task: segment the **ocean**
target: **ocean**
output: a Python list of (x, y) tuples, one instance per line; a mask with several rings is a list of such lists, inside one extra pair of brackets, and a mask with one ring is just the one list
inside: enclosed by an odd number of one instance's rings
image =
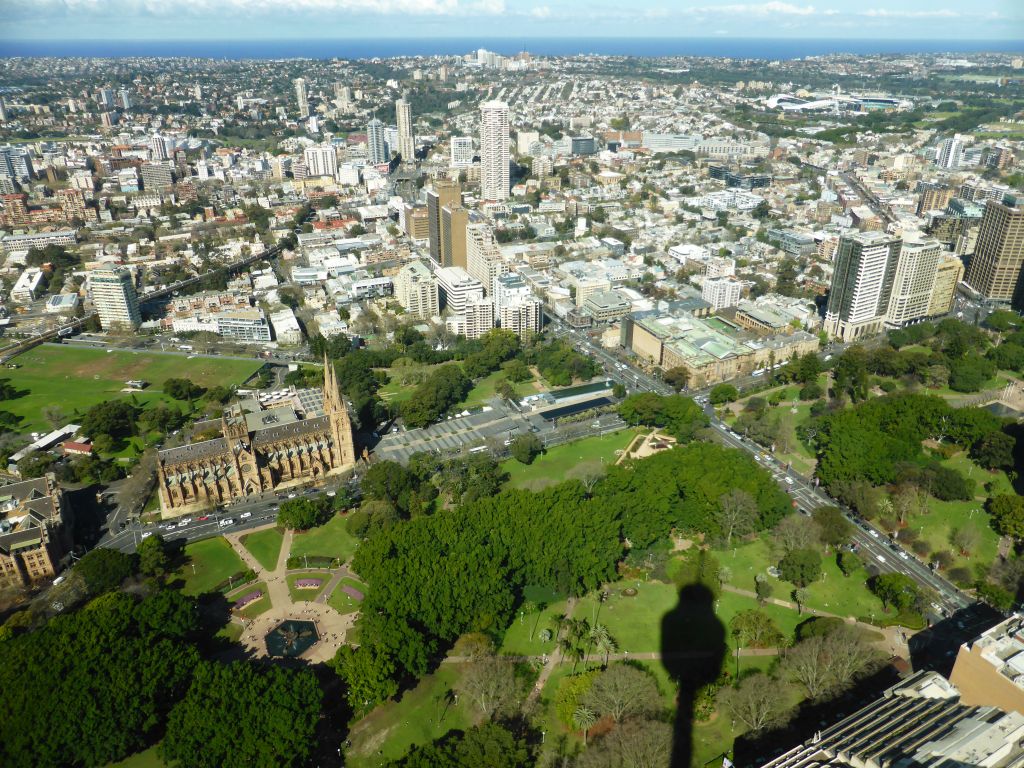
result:
[(1024, 48), (1022, 40), (927, 40), (732, 38), (582, 38), (396, 38), (223, 40), (0, 40), (0, 57), (190, 57), (231, 59), (332, 58), (359, 59), (411, 56), (461, 55), (482, 47), (508, 56), (523, 51), (548, 56), (591, 54), (640, 57), (693, 56), (766, 59), (790, 59), (839, 53), (858, 54), (1021, 52)]

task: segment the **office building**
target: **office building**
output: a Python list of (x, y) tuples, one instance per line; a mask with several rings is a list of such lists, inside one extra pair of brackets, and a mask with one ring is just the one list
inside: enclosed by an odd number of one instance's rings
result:
[(947, 185), (927, 182), (921, 182), (918, 187), (919, 200), (915, 215), (921, 217), (930, 211), (945, 210), (953, 196), (953, 189)]
[(431, 258), (441, 266), (452, 266), (442, 260), (442, 208), (447, 207), (460, 206), (462, 201), (461, 194), (461, 187), (458, 182), (446, 179), (438, 179), (434, 184), (433, 188), (427, 191), (427, 204), (429, 228), (429, 250)]
[(213, 317), (217, 334), (224, 338), (244, 343), (263, 343), (271, 341), (271, 327), (261, 308), (242, 308), (226, 309), (215, 313)]
[(960, 647), (949, 681), (959, 689), (961, 702), (966, 705), (996, 707), (1003, 710), (1024, 714), (1024, 615), (1018, 613), (989, 629), (973, 640), (965, 643)]
[(143, 188), (148, 191), (157, 191), (173, 185), (173, 175), (170, 165), (165, 163), (150, 162), (143, 163), (140, 170)]
[(148, 143), (149, 149), (150, 159), (154, 161), (163, 161), (168, 160), (170, 156), (168, 150), (167, 143), (163, 137), (158, 135), (151, 136)]
[(136, 329), (141, 323), (141, 316), (132, 273), (127, 268), (111, 267), (96, 270), (89, 273), (89, 288), (93, 303), (99, 315), (100, 323), (103, 329)]
[(28, 149), (10, 146), (2, 146), (0, 150), (0, 178), (6, 178), (19, 183), (30, 181), (33, 175), (32, 155)]
[(990, 706), (972, 706), (957, 687), (935, 672), (921, 671), (885, 691), (882, 696), (834, 725), (817, 731), (811, 739), (765, 764), (761, 768), (887, 768), (899, 766), (922, 766), (1008, 768), (1020, 765), (1024, 759), (1024, 715)]
[(506, 103), (498, 101), (490, 101), (482, 104), (481, 109), (480, 147), (481, 166), (480, 173), (482, 199), (488, 201), (504, 201), (510, 197), (509, 108)]
[(441, 210), (441, 263), (446, 266), (453, 266), (465, 269), (467, 265), (466, 250), (467, 237), (466, 232), (468, 221), (468, 211), (460, 205), (444, 206)]
[(0, 486), (0, 583), (23, 586), (58, 575), (61, 560), (72, 546), (70, 511), (64, 493), (51, 472), (38, 478)]
[(945, 253), (938, 264), (931, 298), (929, 304), (928, 315), (934, 317), (946, 314), (951, 310), (959, 282), (963, 279), (964, 271), (963, 263), (960, 258), (953, 254)]
[(376, 165), (389, 162), (389, 157), (385, 137), (385, 127), (381, 120), (374, 117), (367, 123), (367, 157), (370, 164)]
[(403, 214), (404, 231), (412, 239), (418, 241), (429, 240), (429, 218), (427, 206), (413, 206), (405, 203)]
[(832, 283), (827, 306), (824, 328), (829, 334), (847, 342), (882, 331), (892, 291), (901, 245), (900, 238), (873, 231), (841, 236), (837, 249)]
[(450, 157), (450, 167), (461, 169), (472, 167), (475, 154), (473, 137), (454, 136), (451, 140)]
[(411, 107), (408, 101), (403, 98), (395, 101), (397, 132), (397, 149), (404, 163), (413, 163), (415, 159), (415, 140), (412, 121)]
[(334, 86), (335, 104), (339, 109), (346, 110), (351, 106), (352, 98), (352, 89), (340, 82), (335, 82)]
[(104, 107), (114, 107), (114, 93), (112, 89), (108, 88), (102, 88), (98, 93), (97, 100), (100, 105)]
[(451, 314), (463, 314), (471, 302), (482, 300), (484, 296), (484, 288), (481, 282), (470, 276), (462, 267), (442, 267), (434, 272), (438, 285), (441, 308), (448, 310)]
[(412, 261), (401, 268), (394, 280), (395, 297), (409, 316), (420, 319), (429, 319), (439, 314), (438, 283), (429, 269), (422, 261)]
[(307, 83), (304, 78), (297, 78), (294, 82), (298, 110), (300, 119), (308, 118), (310, 114), (308, 99)]
[(928, 316), (939, 263), (942, 257), (942, 247), (935, 239), (922, 242), (906, 242), (902, 244), (885, 321), (886, 326), (890, 328), (898, 328)]
[(1021, 305), (1020, 286), (1021, 265), (1024, 260), (1024, 210), (1010, 197), (1003, 202), (987, 201), (978, 233), (974, 254), (970, 261), (965, 281), (987, 299), (1000, 302), (1012, 302), (1017, 306)]
[(713, 312), (726, 308), (736, 306), (740, 300), (742, 289), (740, 282), (730, 277), (721, 277), (719, 278), (705, 279), (702, 288), (701, 298), (710, 304)]
[(336, 152), (331, 145), (308, 147), (303, 151), (303, 159), (305, 163), (307, 177), (329, 177), (333, 179), (336, 175), (338, 166)]
[(494, 281), (498, 276), (509, 273), (509, 268), (502, 258), (491, 228), (484, 223), (467, 224), (466, 253), (466, 271), (474, 278), (483, 284), (486, 295), (490, 295), (494, 289)]

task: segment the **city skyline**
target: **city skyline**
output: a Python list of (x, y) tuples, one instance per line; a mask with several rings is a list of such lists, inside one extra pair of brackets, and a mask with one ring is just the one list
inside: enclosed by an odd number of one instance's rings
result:
[(955, 3), (938, 5), (922, 0), (860, 4), (848, 0), (737, 2), (718, 0), (692, 0), (679, 4), (645, 0), (627, 9), (611, 3), (582, 6), (578, 0), (539, 0), (517, 4), (498, 0), (297, 0), (286, 9), (268, 0), (232, 0), (216, 5), (208, 0), (171, 0), (157, 5), (136, 0), (115, 0), (103, 4), (65, 0), (11, 0), (7, 5), (4, 40), (131, 40), (295, 39), (309, 36), (309, 18), (316, 17), (316, 36), (342, 39), (468, 37), (492, 34), (495, 19), (501, 18), (503, 36), (586, 38), (590, 36), (711, 38), (720, 37), (891, 39), (1015, 39), (1024, 29), (1024, 11), (1009, 0), (985, 0), (966, 9)]

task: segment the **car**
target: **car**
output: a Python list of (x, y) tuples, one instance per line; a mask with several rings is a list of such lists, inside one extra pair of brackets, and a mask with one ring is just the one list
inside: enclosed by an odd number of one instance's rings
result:
[(760, 462), (762, 461), (760, 455), (756, 454), (754, 456), (755, 461)]
[(178, 528), (182, 528), (187, 527), (188, 523), (187, 521), (182, 521), (178, 523), (176, 527)]
[(789, 485), (793, 485), (794, 483), (793, 479), (791, 477), (787, 476), (784, 479), (787, 484)]
[(240, 518), (243, 519), (247, 519), (251, 517), (253, 513), (249, 512), (244, 512), (240, 514)]
[(227, 519), (223, 520), (222, 519), (219, 523), (220, 527), (226, 527), (230, 526), (234, 524), (234, 520), (230, 518)]
[(904, 551), (900, 551), (898, 554), (899, 557), (904, 560), (909, 560), (909, 558), (908, 554)]
[(148, 537), (152, 536), (152, 532), (150, 531), (146, 531), (141, 534), (141, 538), (144, 539), (148, 538)]
[(868, 528), (866, 525), (865, 528), (872, 537), (877, 539), (880, 538), (878, 531), (872, 528)]
[(179, 524), (187, 524), (192, 522), (192, 518), (186, 517), (187, 518), (182, 518), (179, 522)]
[(294, 493), (290, 493), (286, 495), (288, 499), (292, 499), (296, 498), (296, 494)]
[(204, 521), (209, 520), (209, 516), (207, 515), (203, 515), (198, 517), (197, 516), (197, 521)]
[(885, 557), (881, 555), (876, 555), (876, 560), (877, 560), (882, 563), (885, 563), (886, 561)]

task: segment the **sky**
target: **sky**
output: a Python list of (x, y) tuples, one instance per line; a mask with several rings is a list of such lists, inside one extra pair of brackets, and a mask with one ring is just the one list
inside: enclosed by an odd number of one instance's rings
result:
[(221, 39), (439, 37), (687, 37), (951, 39), (1024, 39), (1024, 0), (773, 0), (746, 2), (731, 0), (0, 0), (0, 40), (86, 39)]

